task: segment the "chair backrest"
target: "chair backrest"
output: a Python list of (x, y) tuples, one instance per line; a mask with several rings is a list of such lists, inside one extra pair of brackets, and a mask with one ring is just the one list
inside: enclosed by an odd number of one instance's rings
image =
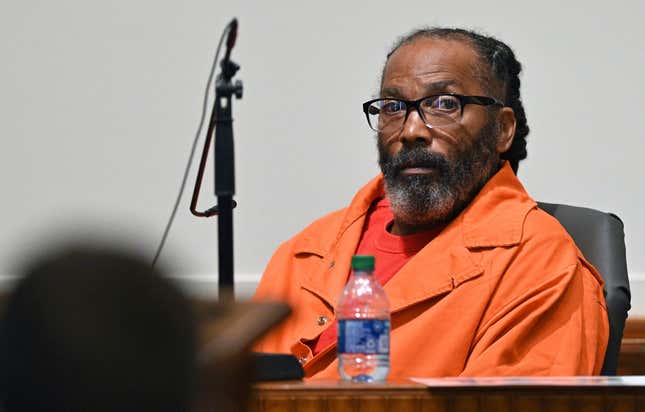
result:
[(571, 236), (587, 260), (595, 266), (605, 280), (604, 291), (609, 321), (610, 332), (608, 345), (601, 374), (606, 375), (615, 375), (623, 332), (628, 311), (630, 307), (630, 293), (626, 260), (623, 223), (616, 215), (592, 209), (567, 205), (538, 202), (540, 208), (556, 218), (563, 226)]

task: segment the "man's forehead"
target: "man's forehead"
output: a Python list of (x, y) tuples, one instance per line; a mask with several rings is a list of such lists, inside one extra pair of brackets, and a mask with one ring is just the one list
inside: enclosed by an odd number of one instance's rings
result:
[[(461, 82), (455, 79), (441, 80), (437, 80), (435, 75), (431, 75), (426, 81), (422, 75), (418, 77), (423, 83), (422, 91), (424, 95), (428, 95), (436, 93), (441, 93), (451, 89), (451, 85), (460, 89)], [(388, 84), (383, 86), (381, 90), (381, 95), (391, 97), (406, 98), (405, 94), (401, 89), (397, 80), (401, 80), (401, 84), (405, 84), (406, 78), (398, 79), (395, 78), (388, 82)]]
[(383, 75), (383, 86), (392, 81), (396, 82), (398, 78), (404, 79), (409, 77), (455, 83), (460, 83), (470, 80), (477, 80), (480, 69), (480, 60), (469, 42), (460, 40), (427, 38), (420, 38), (402, 46), (393, 53), (387, 61)]

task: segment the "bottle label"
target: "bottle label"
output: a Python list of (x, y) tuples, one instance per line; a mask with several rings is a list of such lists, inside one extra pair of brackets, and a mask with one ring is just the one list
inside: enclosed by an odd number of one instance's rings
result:
[(382, 319), (343, 319), (338, 321), (338, 353), (386, 354), (389, 354), (390, 321)]

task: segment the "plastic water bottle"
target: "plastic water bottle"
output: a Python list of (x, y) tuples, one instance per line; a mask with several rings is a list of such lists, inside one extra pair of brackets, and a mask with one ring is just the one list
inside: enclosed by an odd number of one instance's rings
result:
[(361, 382), (384, 381), (389, 371), (390, 321), (389, 302), (383, 288), (373, 276), (374, 264), (374, 256), (357, 256), (352, 257), (352, 274), (339, 299), (337, 307), (338, 331), (338, 362), (339, 372), (343, 380), (348, 380)]

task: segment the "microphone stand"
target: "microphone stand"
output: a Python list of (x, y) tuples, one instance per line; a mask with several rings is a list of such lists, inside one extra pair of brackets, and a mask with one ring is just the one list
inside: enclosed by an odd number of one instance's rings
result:
[[(232, 120), (232, 110), (233, 96), (241, 100), (243, 89), (242, 83), (239, 79), (233, 83), (232, 79), (241, 66), (230, 60), (230, 52), (235, 41), (237, 26), (237, 21), (233, 20), (231, 28), (226, 54), (221, 63), (221, 72), (216, 79), (215, 88), (215, 102), (211, 115), (203, 151), (193, 193), (190, 210), (193, 215), (200, 217), (210, 217), (219, 214), (218, 225), (218, 296), (220, 301), (234, 301), (233, 223), (232, 209), (237, 205), (233, 198), (235, 191), (234, 147)], [(203, 212), (196, 211), (197, 202), (213, 131), (215, 131), (215, 194), (217, 198), (217, 205)]]
[(242, 97), (243, 87), (241, 81), (232, 82), (231, 79), (241, 67), (226, 57), (222, 62), (222, 71), (216, 80), (215, 111), (215, 194), (217, 198), (217, 206), (219, 215), (218, 224), (218, 232), (219, 276), (218, 283), (220, 300), (234, 300), (233, 222), (233, 216), (235, 185), (234, 148), (232, 120), (232, 96), (235, 95), (238, 99)]
[[(218, 229), (219, 277), (218, 282), (218, 295), (221, 302), (232, 302), (234, 298), (233, 257), (233, 218), (232, 211), (236, 204), (233, 198), (235, 193), (234, 152), (232, 120), (232, 97), (241, 98), (243, 91), (242, 83), (238, 80), (233, 83), (232, 78), (241, 67), (230, 60), (230, 52), (234, 45), (237, 31), (237, 22), (235, 18), (230, 24), (226, 54), (221, 64), (222, 71), (216, 80), (215, 104), (212, 111), (192, 198), (190, 210), (193, 215), (200, 217), (209, 217), (219, 214)], [(304, 375), (303, 368), (294, 356), (285, 354), (252, 353), (251, 358), (254, 371), (253, 381), (269, 381), (302, 379)], [(212, 135), (215, 129), (215, 193), (217, 197), (217, 205), (203, 212), (196, 211), (198, 198)]]

